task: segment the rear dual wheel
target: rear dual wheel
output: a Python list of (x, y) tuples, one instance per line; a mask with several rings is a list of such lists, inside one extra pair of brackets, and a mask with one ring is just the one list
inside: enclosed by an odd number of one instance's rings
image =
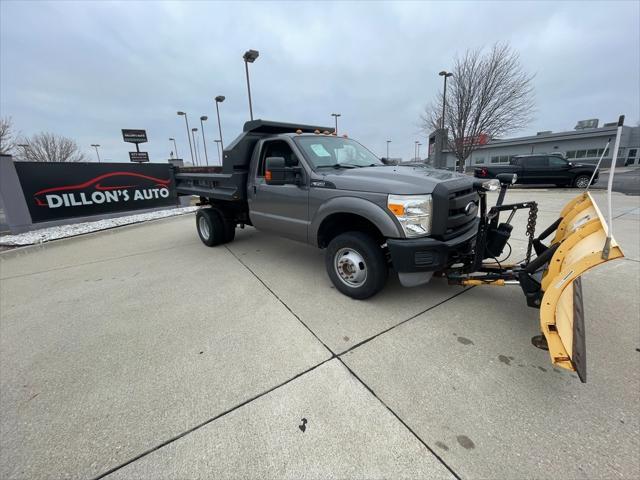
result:
[(204, 208), (199, 210), (196, 214), (196, 227), (200, 238), (203, 243), (210, 247), (233, 241), (235, 234), (235, 223), (233, 219), (224, 215), (223, 211), (215, 207), (213, 208)]

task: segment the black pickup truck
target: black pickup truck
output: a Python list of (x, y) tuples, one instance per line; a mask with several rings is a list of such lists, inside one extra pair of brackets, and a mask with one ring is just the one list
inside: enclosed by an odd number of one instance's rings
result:
[[(579, 188), (586, 188), (595, 169), (595, 165), (579, 164), (568, 161), (559, 155), (549, 154), (533, 154), (531, 155), (520, 155), (511, 157), (509, 165), (494, 165), (474, 168), (474, 176), (483, 179), (495, 178), (500, 174), (506, 173), (511, 174), (517, 174), (517, 184), (554, 184), (558, 186), (571, 186)], [(598, 180), (598, 172), (597, 171), (592, 183)]]

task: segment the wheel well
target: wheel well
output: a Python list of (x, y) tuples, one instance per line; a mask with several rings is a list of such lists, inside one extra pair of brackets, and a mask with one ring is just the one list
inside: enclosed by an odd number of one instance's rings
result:
[(357, 214), (345, 213), (334, 213), (325, 218), (318, 229), (317, 243), (320, 248), (324, 248), (330, 243), (333, 238), (342, 233), (349, 231), (357, 231), (365, 233), (369, 235), (381, 244), (385, 242), (385, 238), (377, 227), (369, 220)]

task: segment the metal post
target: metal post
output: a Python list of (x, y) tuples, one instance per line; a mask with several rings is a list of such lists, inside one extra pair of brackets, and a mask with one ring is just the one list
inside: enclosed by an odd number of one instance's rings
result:
[(420, 146), (423, 144), (419, 143), (417, 145), (417, 156), (419, 160), (420, 158)]
[(174, 149), (176, 157), (177, 160), (179, 157), (178, 151), (177, 149), (177, 145), (175, 139), (176, 138), (171, 138), (168, 140), (173, 141), (174, 145)]
[(195, 165), (199, 166), (199, 161), (196, 148), (195, 149), (196, 144), (195, 131), (197, 131), (197, 127), (196, 129), (195, 127), (191, 129), (191, 133), (192, 133), (194, 149), (195, 157)]
[(222, 166), (222, 160), (220, 147), (221, 143), (221, 139), (217, 139), (215, 140), (216, 144), (218, 153), (218, 157), (220, 165)]
[(192, 164), (195, 164), (192, 143), (191, 138), (189, 132), (189, 127), (188, 120), (186, 112), (182, 112), (180, 111), (176, 113), (179, 115), (183, 115), (185, 118), (187, 132), (187, 136), (190, 149)]
[(389, 145), (391, 142), (391, 140), (387, 140), (386, 143), (386, 148), (387, 146), (386, 153), (386, 158), (389, 159)]
[(613, 180), (621, 138), (625, 116), (621, 115), (618, 120), (616, 138), (614, 144), (614, 148), (612, 156), (612, 162), (610, 168), (607, 190), (608, 202), (608, 225), (607, 236), (603, 250), (602, 257), (604, 259), (608, 259), (613, 235), (612, 197)]
[(208, 119), (208, 117), (206, 116), (202, 116), (200, 117), (201, 125), (201, 130), (203, 141), (205, 156), (206, 162), (207, 167), (208, 165), (208, 155), (206, 146), (206, 142), (205, 138), (203, 121)]
[(339, 117), (342, 115), (338, 113), (332, 113), (331, 116), (333, 116), (335, 119), (335, 133), (337, 136), (338, 132), (338, 117)]
[(91, 146), (95, 148), (98, 160), (98, 163), (101, 163), (100, 155), (99, 154), (98, 147), (100, 147), (100, 145), (98, 144), (91, 144)]
[(219, 106), (218, 104), (224, 101), (225, 97), (220, 95), (220, 96), (215, 97), (216, 110), (218, 123), (219, 131), (219, 136), (221, 151), (224, 152), (223, 141), (222, 133), (221, 128), (221, 123), (219, 110)]
[(245, 61), (246, 79), (247, 83), (248, 95), (250, 114), (250, 119), (253, 120), (252, 103), (251, 93), (250, 86), (249, 74), (248, 67), (248, 63), (246, 59)]

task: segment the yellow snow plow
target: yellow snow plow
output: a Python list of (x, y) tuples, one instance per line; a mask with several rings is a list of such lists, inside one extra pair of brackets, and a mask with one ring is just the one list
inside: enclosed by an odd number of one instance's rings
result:
[[(537, 209), (536, 201), (505, 205), (503, 201), (509, 185), (516, 182), (515, 176), (508, 174), (499, 175), (493, 187), (486, 181), (479, 186), (480, 196), (480, 225), (473, 259), (446, 272), (450, 283), (467, 286), (488, 285), (520, 285), (524, 293), (529, 306), (540, 309), (540, 335), (532, 338), (533, 346), (547, 350), (554, 365), (577, 372), (581, 381), (586, 383), (586, 359), (584, 309), (582, 295), (581, 275), (586, 271), (603, 263), (625, 256), (613, 237), (612, 224), (611, 190), (622, 124), (624, 117), (620, 117), (608, 185), (608, 224), (587, 188), (564, 206), (558, 219), (539, 235), (535, 236)], [(529, 209), (527, 232), (529, 240), (525, 261), (515, 265), (506, 265), (497, 260), (507, 244), (512, 228), (510, 222), (518, 209)], [(487, 212), (486, 201), (486, 191), (497, 189), (499, 182), (500, 188), (497, 204)], [(511, 212), (506, 222), (499, 223), (500, 212)], [(553, 238), (547, 246), (542, 241), (554, 234)], [(494, 259), (493, 263), (483, 263), (487, 259)], [(600, 162), (608, 148), (609, 142), (601, 157)], [(532, 249), (537, 255), (532, 260)]]

